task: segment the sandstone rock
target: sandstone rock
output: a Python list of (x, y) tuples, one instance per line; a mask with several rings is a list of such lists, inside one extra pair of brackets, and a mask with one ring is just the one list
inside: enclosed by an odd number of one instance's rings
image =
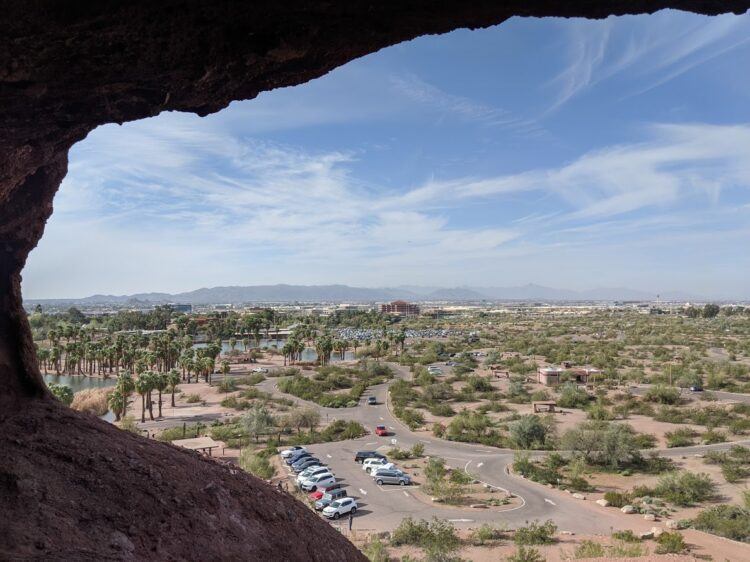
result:
[(603, 507), (607, 507), (610, 505), (608, 501), (607, 500), (602, 498), (603, 499), (599, 499), (594, 502)]
[(627, 514), (632, 514), (637, 512), (637, 510), (634, 506), (630, 505), (626, 505), (621, 508), (621, 512)]
[(653, 537), (653, 532), (649, 531), (647, 531), (639, 533), (639, 538), (643, 540), (648, 539), (652, 539)]
[(651, 527), (651, 532), (654, 538), (658, 538), (660, 536), (664, 533), (663, 529), (659, 527)]
[(644, 520), (650, 521), (654, 521), (656, 520), (656, 516), (652, 513), (648, 513), (643, 516)]
[(572, 496), (573, 497), (580, 500), (585, 500), (586, 498), (586, 496), (580, 493), (573, 493)]
[(479, 504), (471, 504), (470, 507), (473, 508), (481, 509), (485, 509), (488, 507), (487, 505), (482, 503), (477, 503)]

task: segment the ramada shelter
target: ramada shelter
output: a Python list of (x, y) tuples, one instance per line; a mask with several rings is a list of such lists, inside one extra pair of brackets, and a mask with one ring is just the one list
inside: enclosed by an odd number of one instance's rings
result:
[(537, 370), (537, 382), (546, 386), (553, 386), (559, 384), (564, 373), (571, 381), (573, 380), (579, 384), (587, 384), (589, 377), (595, 375), (600, 374), (602, 370), (590, 368), (580, 368), (568, 370), (558, 367), (551, 366), (547, 367), (542, 367)]

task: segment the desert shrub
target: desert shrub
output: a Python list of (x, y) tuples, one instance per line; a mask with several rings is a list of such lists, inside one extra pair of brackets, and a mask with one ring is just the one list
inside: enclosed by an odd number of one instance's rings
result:
[(478, 392), (490, 392), (494, 390), (489, 378), (480, 376), (473, 375), (468, 377), (466, 381), (467, 386), (473, 391)]
[(389, 562), (390, 560), (386, 546), (378, 537), (372, 539), (361, 548), (363, 552), (370, 562)]
[(540, 523), (537, 521), (530, 523), (528, 526), (517, 529), (514, 535), (514, 542), (518, 545), (538, 545), (551, 544), (555, 542), (554, 536), (557, 531), (557, 527), (550, 519), (544, 523)]
[(615, 417), (613, 414), (606, 406), (599, 402), (589, 407), (587, 411), (587, 417), (592, 420), (607, 421), (613, 420)]
[(195, 425), (188, 425), (184, 427), (174, 427), (163, 429), (157, 436), (157, 440), (165, 442), (170, 442), (179, 439), (200, 437), (200, 432), (206, 427), (199, 424)]
[(480, 546), (484, 545), (489, 542), (503, 538), (503, 531), (487, 523), (485, 523), (471, 533), (470, 538), (472, 544)]
[(225, 393), (232, 392), (237, 390), (237, 380), (229, 378), (226, 378), (220, 382), (218, 386), (218, 390)]
[(413, 445), (411, 449), (411, 456), (417, 458), (422, 457), (424, 454), (425, 447), (423, 443), (418, 442)]
[(708, 474), (702, 473), (697, 474), (685, 471), (679, 472), (671, 472), (662, 476), (654, 489), (654, 494), (670, 502), (680, 506), (688, 506), (708, 500), (714, 497), (716, 492), (716, 485)]
[(710, 444), (721, 443), (726, 441), (726, 434), (720, 431), (714, 430), (712, 429), (707, 431), (701, 435), (701, 439), (704, 444)]
[(588, 463), (605, 466), (615, 469), (640, 459), (640, 452), (637, 444), (634, 439), (635, 433), (628, 424), (591, 421), (581, 423), (563, 434), (560, 445), (561, 449), (570, 451), (585, 458)]
[(432, 432), (434, 436), (440, 438), (444, 437), (446, 431), (446, 427), (442, 424), (441, 423), (435, 422), (432, 427)]
[(458, 548), (460, 541), (453, 526), (447, 521), (434, 518), (429, 522), (425, 520), (415, 521), (410, 517), (405, 517), (393, 532), (391, 540), (391, 544), (395, 546), (406, 545), (418, 546), (429, 551), (441, 550), (447, 553), (453, 552)]
[(604, 557), (606, 553), (604, 546), (600, 543), (590, 540), (584, 540), (574, 549), (574, 559), (580, 559), (597, 558)]
[(444, 402), (439, 402), (429, 406), (429, 410), (431, 414), (435, 416), (446, 417), (450, 417), (455, 415), (455, 412), (452, 407), (448, 403)]
[(319, 440), (323, 442), (331, 442), (344, 440), (355, 439), (363, 436), (367, 433), (363, 425), (358, 422), (353, 420), (348, 421), (340, 420), (336, 420), (323, 429), (319, 434)]
[(129, 415), (122, 418), (119, 424), (120, 429), (136, 434), (140, 434), (140, 430), (138, 429), (136, 419), (132, 416)]
[(612, 537), (618, 540), (629, 543), (637, 543), (641, 541), (641, 540), (632, 530), (629, 529), (621, 531), (616, 531), (612, 533)]
[(655, 552), (657, 554), (679, 554), (683, 552), (688, 548), (681, 533), (677, 532), (664, 532), (656, 539), (657, 545)]
[(674, 431), (665, 433), (665, 437), (669, 448), (690, 446), (694, 444), (694, 438), (697, 434), (694, 430), (686, 428), (680, 428)]
[(411, 456), (409, 451), (404, 450), (397, 446), (394, 446), (388, 451), (387, 456), (393, 460), (405, 460), (410, 458)]
[(680, 390), (675, 387), (661, 385), (657, 385), (649, 388), (644, 396), (645, 401), (662, 404), (674, 405), (680, 403)]
[(560, 395), (557, 400), (558, 406), (565, 408), (581, 408), (586, 406), (589, 402), (591, 397), (589, 395), (585, 390), (572, 383), (566, 383), (559, 388)]
[(531, 548), (527, 548), (523, 546), (519, 546), (515, 552), (506, 558), (506, 562), (544, 562), (545, 558), (540, 553), (537, 549)]
[(493, 423), (489, 417), (474, 411), (463, 410), (450, 421), (445, 435), (447, 439), (457, 441), (477, 443), (481, 443), (486, 445), (499, 446), (503, 443), (502, 437), (497, 431), (493, 429)]
[(735, 462), (726, 462), (721, 465), (722, 474), (727, 482), (732, 483), (736, 483), (746, 478), (750, 475), (750, 469)]
[(454, 469), (450, 475), (450, 481), (454, 483), (466, 485), (471, 483), (474, 479), (469, 473), (462, 469)]
[(273, 477), (275, 472), (273, 467), (265, 456), (257, 454), (249, 448), (245, 448), (242, 452), (239, 459), (239, 464), (242, 469), (260, 478), (267, 480)]
[(406, 424), (410, 429), (415, 430), (422, 426), (425, 422), (423, 414), (417, 410), (406, 408), (394, 408), (394, 414)]
[(510, 438), (517, 447), (521, 449), (543, 449), (549, 447), (549, 439), (552, 433), (552, 428), (550, 424), (545, 422), (537, 415), (530, 414), (522, 416), (518, 421), (512, 423), (509, 428)]
[(697, 529), (738, 541), (750, 542), (750, 510), (739, 506), (731, 505), (719, 505), (700, 512), (693, 522), (693, 526)]
[(547, 401), (551, 399), (549, 392), (545, 389), (541, 389), (534, 392), (531, 396), (531, 401)]
[(201, 397), (197, 394), (187, 394), (185, 397), (185, 401), (190, 404), (197, 403), (201, 402)]
[(628, 494), (619, 492), (611, 491), (607, 491), (604, 495), (604, 499), (609, 502), (611, 506), (619, 508), (629, 504), (631, 500), (631, 498)]

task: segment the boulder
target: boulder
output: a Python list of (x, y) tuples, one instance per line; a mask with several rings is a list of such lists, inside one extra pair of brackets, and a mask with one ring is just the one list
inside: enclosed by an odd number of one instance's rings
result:
[(651, 527), (651, 532), (654, 538), (658, 538), (660, 536), (664, 533), (663, 529), (659, 527)]
[(580, 493), (573, 493), (572, 496), (573, 497), (577, 499), (584, 500), (586, 499), (586, 496)]
[(621, 512), (627, 514), (632, 514), (637, 512), (637, 508), (631, 505), (626, 505), (621, 508)]
[(649, 531), (644, 531), (646, 532), (642, 532), (638, 535), (641, 540), (650, 539), (652, 539), (654, 535), (653, 536), (653, 532)]
[(656, 516), (652, 513), (648, 513), (643, 516), (644, 520), (650, 521), (654, 521), (656, 520)]
[(610, 505), (608, 501), (607, 500), (602, 498), (603, 499), (599, 499), (594, 502), (603, 507), (607, 507)]
[(486, 509), (488, 506), (486, 504), (480, 503), (476, 503), (478, 504), (470, 504), (470, 507), (473, 508), (482, 509)]

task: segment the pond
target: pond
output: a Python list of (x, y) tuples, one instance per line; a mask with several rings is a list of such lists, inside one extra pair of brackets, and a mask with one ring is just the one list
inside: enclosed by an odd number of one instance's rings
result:
[[(56, 383), (68, 386), (72, 389), (74, 393), (90, 388), (105, 388), (114, 386), (116, 383), (116, 379), (114, 376), (107, 379), (77, 375), (67, 375), (43, 374), (42, 376), (46, 384)], [(100, 418), (110, 422), (115, 420), (115, 416), (111, 411)]]

